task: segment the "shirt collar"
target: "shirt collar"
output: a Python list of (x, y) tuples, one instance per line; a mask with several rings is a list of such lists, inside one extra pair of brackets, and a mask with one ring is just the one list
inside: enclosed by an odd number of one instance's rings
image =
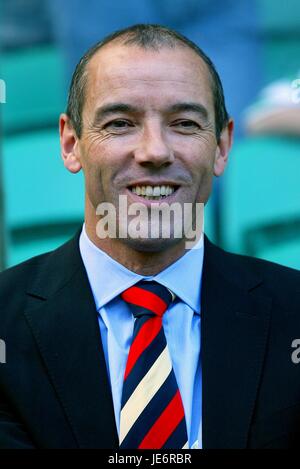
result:
[(97, 309), (98, 310), (125, 290), (141, 280), (154, 280), (165, 286), (175, 293), (175, 295), (192, 308), (195, 313), (200, 314), (200, 298), (202, 275), (204, 248), (203, 235), (193, 249), (191, 249), (184, 255), (175, 262), (162, 271), (153, 276), (143, 276), (131, 271), (113, 259), (100, 249), (89, 239), (84, 224), (79, 241), (80, 252), (88, 277), (93, 294)]

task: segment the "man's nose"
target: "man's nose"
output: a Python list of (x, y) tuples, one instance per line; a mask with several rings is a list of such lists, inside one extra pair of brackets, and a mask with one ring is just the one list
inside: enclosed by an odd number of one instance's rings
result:
[(135, 160), (140, 164), (145, 164), (150, 163), (158, 167), (174, 162), (174, 155), (172, 150), (166, 139), (166, 136), (164, 131), (158, 123), (156, 123), (144, 127), (140, 142), (135, 151)]

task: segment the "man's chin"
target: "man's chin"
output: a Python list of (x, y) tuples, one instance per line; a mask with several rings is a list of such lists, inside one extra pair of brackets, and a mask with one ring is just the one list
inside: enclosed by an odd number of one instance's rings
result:
[(139, 252), (151, 253), (157, 253), (165, 251), (173, 247), (182, 243), (184, 239), (178, 238), (139, 238), (135, 239), (131, 238), (123, 239), (122, 238), (122, 242), (131, 248)]

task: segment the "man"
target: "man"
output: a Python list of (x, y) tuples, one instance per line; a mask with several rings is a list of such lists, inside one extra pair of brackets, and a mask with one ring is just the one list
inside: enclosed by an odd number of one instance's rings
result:
[[(165, 202), (167, 206), (206, 203), (210, 194), (213, 175), (220, 176), (225, 169), (232, 140), (233, 124), (226, 111), (221, 83), (211, 61), (194, 44), (170, 30), (156, 25), (138, 25), (117, 33), (87, 52), (77, 67), (72, 81), (67, 112), (60, 117), (61, 148), (65, 167), (73, 173), (83, 170), (85, 177), (85, 222), (82, 232), (57, 250), (30, 260), (1, 274), (1, 338), (6, 342), (7, 360), (0, 367), (0, 447), (15, 448), (228, 448), (293, 447), (299, 443), (300, 404), (300, 379), (295, 341), (300, 333), (300, 272), (262, 261), (226, 253), (201, 236), (194, 249), (186, 249), (187, 236), (176, 237), (175, 231), (185, 220), (169, 222), (170, 236), (133, 236), (129, 229), (135, 202), (150, 214), (152, 207)], [(102, 205), (116, 207), (118, 236), (102, 236)], [(128, 204), (128, 223), (118, 214), (124, 196)], [(142, 228), (157, 227), (152, 219), (141, 218)]]

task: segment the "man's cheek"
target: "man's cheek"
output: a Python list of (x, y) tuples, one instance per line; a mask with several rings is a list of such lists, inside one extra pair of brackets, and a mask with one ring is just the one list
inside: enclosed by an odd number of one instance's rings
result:
[(88, 172), (86, 172), (85, 177), (85, 179), (86, 189), (93, 201), (98, 200), (103, 197), (104, 187), (103, 188), (103, 183), (101, 175), (101, 173), (97, 167), (90, 167)]

